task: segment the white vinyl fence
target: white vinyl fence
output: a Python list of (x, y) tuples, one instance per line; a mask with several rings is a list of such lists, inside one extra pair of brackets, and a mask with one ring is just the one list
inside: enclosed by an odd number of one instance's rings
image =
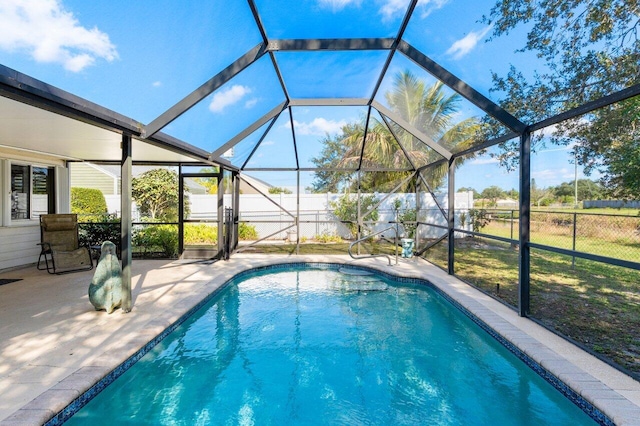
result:
[[(269, 194), (269, 198), (256, 194), (240, 194), (240, 222), (246, 222), (255, 227), (260, 239), (273, 234), (269, 239), (280, 240), (291, 238), (296, 229), (293, 225), (298, 211), (298, 199), (296, 194)], [(334, 214), (331, 204), (339, 199), (343, 194), (327, 193), (323, 194), (300, 194), (299, 203), (299, 226), (300, 238), (311, 239), (318, 235), (332, 235), (349, 238), (349, 230)], [(421, 202), (418, 213), (418, 221), (446, 226), (447, 222), (438, 205), (447, 212), (448, 206), (448, 197), (444, 194), (437, 196), (437, 204), (429, 193), (422, 193), (420, 197)], [(376, 224), (371, 224), (367, 232), (371, 233), (390, 226), (389, 222), (394, 221), (393, 202), (400, 199), (402, 210), (406, 206), (415, 207), (416, 197), (414, 193), (400, 193), (392, 195), (378, 207), (379, 217)], [(189, 194), (190, 206), (190, 219), (217, 220), (217, 196), (208, 194)], [(473, 192), (462, 192), (455, 195), (456, 214), (468, 215), (468, 211), (473, 207)], [(420, 226), (419, 231), (420, 238), (435, 238), (446, 232), (439, 228), (428, 226)], [(120, 200), (118, 195), (106, 195), (109, 212), (118, 212), (120, 208)], [(225, 195), (224, 205), (231, 206), (231, 195)], [(375, 194), (379, 201), (388, 194)], [(134, 204), (134, 222), (139, 217)]]

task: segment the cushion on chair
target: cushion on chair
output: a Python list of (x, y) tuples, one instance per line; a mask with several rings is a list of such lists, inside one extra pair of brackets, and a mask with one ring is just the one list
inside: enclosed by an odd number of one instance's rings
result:
[(93, 266), (89, 251), (86, 247), (81, 247), (77, 249), (69, 251), (57, 250), (53, 247), (53, 257), (55, 261), (56, 269), (60, 269), (62, 270)]
[(43, 222), (43, 227), (46, 231), (51, 232), (59, 231), (72, 230), (76, 228), (76, 223), (69, 221), (58, 221), (54, 222)]

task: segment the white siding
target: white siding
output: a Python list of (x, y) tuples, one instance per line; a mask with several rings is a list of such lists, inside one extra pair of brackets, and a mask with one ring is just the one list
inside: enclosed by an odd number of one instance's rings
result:
[(0, 227), (9, 225), (10, 211), (9, 202), (8, 202), (10, 195), (10, 177), (8, 169), (8, 160), (0, 159)]
[(118, 179), (103, 172), (85, 163), (70, 163), (70, 181), (71, 187), (77, 187), (97, 189), (106, 195), (111, 195), (117, 193), (113, 191), (119, 190), (118, 184)]
[(37, 261), (41, 246), (37, 245), (40, 241), (40, 233), (39, 222), (35, 221), (30, 221), (29, 225), (20, 226), (0, 227), (0, 270), (29, 264)]

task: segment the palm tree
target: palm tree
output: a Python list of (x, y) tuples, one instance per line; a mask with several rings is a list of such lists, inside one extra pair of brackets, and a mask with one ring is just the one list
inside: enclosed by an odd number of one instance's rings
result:
[[(455, 123), (461, 97), (457, 94), (446, 95), (442, 81), (428, 86), (408, 70), (397, 74), (394, 79), (393, 89), (385, 95), (389, 107), (404, 119), (436, 143), (451, 151), (460, 151), (469, 147), (475, 142), (480, 130), (480, 122), (475, 118), (469, 118)], [(398, 125), (391, 122), (392, 134), (386, 124), (375, 118), (367, 133), (364, 153), (362, 147), (364, 128), (362, 124), (344, 127), (342, 142), (345, 147), (344, 156), (339, 163), (339, 167), (354, 168), (359, 164), (362, 153), (362, 168), (414, 169), (435, 162), (443, 158), (439, 154)], [(378, 190), (385, 189), (391, 184), (406, 176), (407, 172), (372, 172), (362, 181), (362, 186)], [(430, 171), (427, 181), (434, 189), (441, 185), (446, 175), (447, 163)], [(398, 147), (399, 142), (407, 155)], [(397, 142), (393, 134), (399, 138)]]

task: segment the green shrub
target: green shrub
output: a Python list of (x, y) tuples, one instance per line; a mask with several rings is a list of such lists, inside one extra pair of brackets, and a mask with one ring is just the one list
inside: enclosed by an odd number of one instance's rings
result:
[(240, 222), (238, 229), (238, 238), (241, 240), (258, 240), (258, 234), (255, 226), (246, 223)]
[(402, 205), (402, 201), (398, 198), (393, 200), (392, 208), (398, 213), (397, 220), (401, 222), (405, 231), (407, 238), (415, 238), (415, 231), (417, 227), (417, 208), (411, 206), (407, 200), (405, 200), (405, 204), (403, 209), (401, 209)]
[(286, 188), (276, 187), (270, 187), (268, 190), (269, 194), (278, 194), (282, 193), (287, 194), (291, 194), (292, 192), (292, 191)]
[(211, 226), (204, 224), (185, 224), (184, 229), (184, 242), (186, 245), (203, 244), (211, 244), (216, 245), (218, 236), (217, 225)]
[(343, 241), (341, 237), (337, 235), (326, 233), (321, 233), (323, 234), (315, 235), (313, 240), (323, 243), (339, 243)]
[(172, 258), (177, 257), (178, 251), (178, 231), (176, 225), (146, 225), (134, 230), (132, 238), (132, 242), (133, 246), (141, 248), (143, 252), (149, 252), (160, 251), (165, 257)]
[(490, 217), (486, 210), (478, 209), (469, 209), (469, 219), (472, 226), (472, 230), (475, 232), (482, 232), (480, 231), (491, 222)]
[(118, 254), (120, 250), (120, 240), (121, 236), (120, 219), (114, 214), (103, 214), (101, 215), (95, 215), (91, 217), (91, 221), (79, 224), (79, 241), (81, 245), (89, 246), (100, 245), (105, 241), (110, 241), (115, 244), (118, 249)]
[[(102, 192), (97, 189), (74, 187), (71, 190), (71, 212), (80, 215), (103, 215), (107, 213), (107, 206), (105, 198)], [(96, 221), (86, 218), (81, 218), (82, 221)]]
[[(336, 201), (330, 202), (330, 207), (335, 210), (333, 212), (341, 221), (346, 222), (345, 224), (354, 237), (357, 232), (357, 217), (358, 203), (356, 195), (352, 196), (346, 193)], [(363, 215), (371, 209), (378, 201), (376, 195), (362, 195), (360, 202), (360, 210)], [(362, 221), (377, 221), (379, 217), (378, 209), (373, 209), (369, 214), (362, 217)]]

